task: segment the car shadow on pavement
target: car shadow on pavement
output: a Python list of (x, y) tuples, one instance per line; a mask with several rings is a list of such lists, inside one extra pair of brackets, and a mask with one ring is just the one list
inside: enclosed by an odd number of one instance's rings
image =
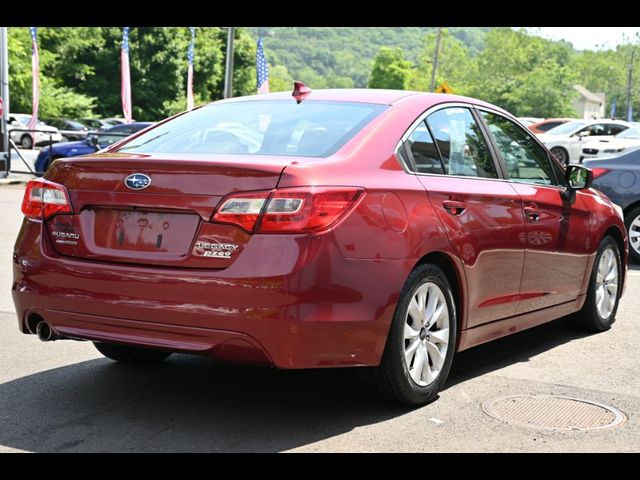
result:
[(451, 371), (445, 389), (471, 379), (516, 363), (528, 362), (532, 357), (568, 342), (593, 335), (596, 332), (587, 332), (570, 325), (566, 319), (561, 319), (538, 326), (458, 353), (454, 359)]
[(280, 371), (274, 369), (218, 365), (208, 358), (186, 355), (173, 355), (162, 364), (150, 367), (123, 365), (104, 359), (91, 360), (23, 377), (0, 385), (0, 445), (36, 452), (67, 451), (96, 452), (121, 451), (184, 452), (276, 452), (306, 445), (348, 432), (359, 426), (381, 422), (411, 411), (372, 401), (361, 388), (356, 371), (352, 369)]
[[(276, 452), (303, 446), (348, 432), (357, 427), (382, 422), (407, 413), (412, 409), (391, 406), (370, 398), (364, 390), (354, 369), (279, 371), (275, 369), (219, 365), (207, 358), (187, 355), (173, 355), (161, 365), (148, 367), (117, 364), (106, 359), (90, 360), (26, 376), (0, 385), (0, 445), (36, 452), (66, 451), (97, 452), (149, 451), (156, 452)], [(560, 320), (463, 352), (457, 356), (446, 388), (510, 364), (526, 361), (535, 355), (586, 334), (573, 331)]]

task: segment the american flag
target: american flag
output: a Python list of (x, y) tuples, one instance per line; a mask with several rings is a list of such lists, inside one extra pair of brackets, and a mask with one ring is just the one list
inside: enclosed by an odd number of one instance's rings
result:
[(123, 32), (123, 36), (121, 52), (121, 92), (123, 113), (126, 123), (131, 123), (132, 119), (131, 85), (130, 78), (129, 55), (129, 27), (124, 27)]
[(194, 107), (193, 84), (193, 68), (194, 54), (195, 32), (195, 27), (189, 27), (191, 34), (191, 41), (188, 50), (188, 61), (187, 84), (187, 110), (192, 110)]
[[(39, 57), (37, 45), (37, 34), (36, 27), (29, 27), (32, 39), (32, 114), (29, 122), (27, 128), (31, 130), (36, 129), (39, 106)], [(31, 133), (32, 139), (35, 139), (35, 134)]]
[(269, 93), (269, 79), (268, 66), (264, 52), (263, 45), (263, 39), (259, 38), (257, 45), (257, 56), (256, 60), (257, 76), (257, 94)]

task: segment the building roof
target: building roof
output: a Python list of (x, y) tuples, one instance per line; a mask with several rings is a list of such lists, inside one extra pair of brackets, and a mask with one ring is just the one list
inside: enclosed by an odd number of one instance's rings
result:
[(583, 86), (578, 84), (573, 87), (578, 93), (587, 100), (591, 102), (600, 104), (604, 102), (604, 93), (599, 93), (597, 94), (590, 91)]

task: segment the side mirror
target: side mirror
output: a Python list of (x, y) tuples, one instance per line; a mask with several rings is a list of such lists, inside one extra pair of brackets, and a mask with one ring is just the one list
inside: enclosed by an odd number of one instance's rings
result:
[(568, 186), (563, 195), (567, 201), (571, 204), (575, 203), (577, 190), (587, 189), (591, 187), (593, 182), (593, 172), (588, 168), (582, 165), (569, 164), (565, 170), (565, 180)]
[(579, 139), (584, 139), (582, 138), (590, 136), (590, 131), (582, 131), (577, 134), (577, 137), (578, 135)]
[(96, 148), (97, 149), (99, 149), (98, 138), (96, 135), (90, 135), (88, 138), (90, 144)]
[(565, 174), (565, 179), (571, 189), (576, 190), (588, 189), (592, 186), (593, 180), (593, 172), (588, 168), (582, 165), (571, 164), (566, 167)]

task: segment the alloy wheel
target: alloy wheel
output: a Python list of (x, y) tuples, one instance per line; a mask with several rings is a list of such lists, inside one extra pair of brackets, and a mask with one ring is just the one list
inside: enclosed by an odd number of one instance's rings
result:
[(612, 248), (606, 248), (601, 256), (598, 267), (596, 279), (596, 305), (599, 315), (604, 319), (608, 318), (611, 314), (615, 306), (617, 297), (619, 272), (618, 274), (618, 265), (615, 253)]
[(419, 286), (411, 298), (404, 326), (404, 361), (413, 382), (420, 386), (426, 386), (435, 381), (444, 366), (448, 348), (449, 339), (450, 317), (444, 293), (435, 283), (427, 282)]

